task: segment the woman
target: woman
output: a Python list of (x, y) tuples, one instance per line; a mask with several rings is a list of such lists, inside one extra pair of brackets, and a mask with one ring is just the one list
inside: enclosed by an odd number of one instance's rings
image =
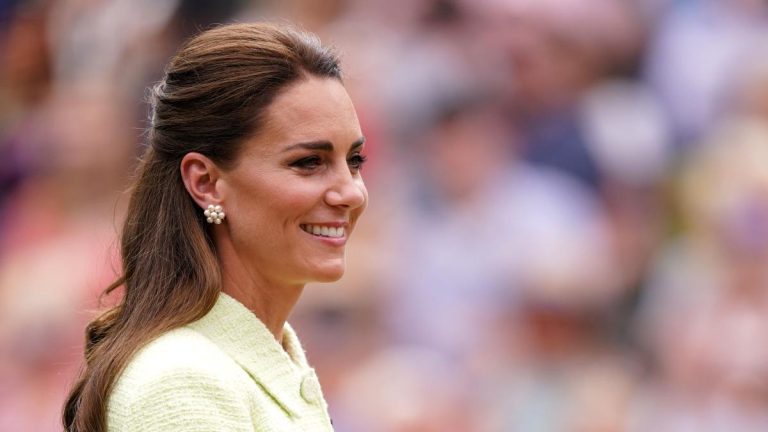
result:
[(341, 82), (338, 59), (312, 36), (288, 28), (265, 24), (226, 25), (201, 34), (186, 43), (170, 62), (164, 80), (155, 87), (149, 145), (137, 175), (122, 236), (123, 276), (107, 289), (126, 288), (121, 304), (96, 319), (87, 329), (86, 368), (66, 403), (63, 420), (68, 431), (332, 431), (319, 383), (286, 319), (307, 282), (338, 280), (344, 272), (344, 246), (368, 200), (360, 173), (364, 139), (352, 104)]

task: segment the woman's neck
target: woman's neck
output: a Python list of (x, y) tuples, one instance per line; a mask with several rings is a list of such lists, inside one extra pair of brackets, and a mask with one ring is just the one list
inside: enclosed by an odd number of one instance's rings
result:
[(293, 308), (298, 300), (303, 289), (303, 284), (281, 284), (269, 280), (256, 270), (248, 267), (244, 263), (232, 248), (230, 243), (222, 242), (216, 246), (222, 269), (222, 291), (241, 303), (254, 313), (266, 326), (278, 342), (282, 344), (282, 334), (284, 325)]

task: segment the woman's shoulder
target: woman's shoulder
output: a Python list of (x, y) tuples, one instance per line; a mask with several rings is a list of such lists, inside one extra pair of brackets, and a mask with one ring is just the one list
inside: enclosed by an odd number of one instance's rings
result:
[(127, 365), (122, 378), (129, 377), (136, 380), (145, 381), (154, 381), (165, 376), (173, 376), (187, 374), (217, 374), (228, 370), (230, 366), (239, 369), (234, 361), (216, 346), (210, 339), (191, 329), (183, 327), (168, 332), (160, 336), (138, 351), (132, 360)]
[(179, 422), (189, 428), (193, 419), (197, 425), (206, 424), (200, 413), (205, 413), (216, 419), (222, 417), (244, 421), (248, 419), (249, 405), (243, 371), (235, 362), (206, 337), (189, 328), (180, 328), (165, 333), (142, 348), (130, 361), (116, 382), (110, 397), (108, 407), (110, 430), (120, 431), (123, 426), (145, 421), (149, 424), (167, 425), (167, 421)]

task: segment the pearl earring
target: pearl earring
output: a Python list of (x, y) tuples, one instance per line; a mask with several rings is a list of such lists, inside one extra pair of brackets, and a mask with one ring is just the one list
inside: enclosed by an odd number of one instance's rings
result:
[(209, 205), (207, 209), (204, 212), (204, 214), (208, 223), (222, 224), (221, 223), (226, 216), (222, 208), (220, 205)]

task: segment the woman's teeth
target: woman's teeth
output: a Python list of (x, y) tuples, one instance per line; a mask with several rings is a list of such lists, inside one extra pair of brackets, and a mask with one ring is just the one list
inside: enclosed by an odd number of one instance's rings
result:
[(332, 227), (313, 225), (303, 224), (299, 226), (305, 231), (311, 234), (319, 236), (326, 237), (339, 238), (344, 236), (344, 227)]

